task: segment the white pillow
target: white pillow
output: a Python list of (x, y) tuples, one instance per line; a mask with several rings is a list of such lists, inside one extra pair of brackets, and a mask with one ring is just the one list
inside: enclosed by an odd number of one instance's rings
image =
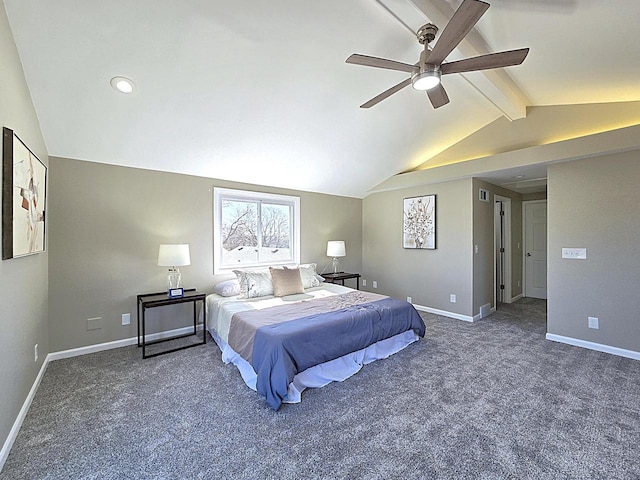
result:
[(320, 282), (319, 278), (323, 278), (316, 274), (316, 266), (315, 262), (310, 264), (304, 264), (299, 266), (300, 274), (302, 281), (303, 286), (305, 289), (319, 286)]
[(235, 296), (240, 294), (240, 285), (237, 279), (226, 280), (215, 285), (213, 289), (213, 292), (224, 297)]
[(252, 298), (273, 295), (273, 289), (271, 276), (268, 270), (234, 270), (239, 282), (241, 296), (245, 298)]

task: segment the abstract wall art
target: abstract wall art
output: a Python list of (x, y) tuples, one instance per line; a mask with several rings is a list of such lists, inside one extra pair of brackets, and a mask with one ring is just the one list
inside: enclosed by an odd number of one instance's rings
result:
[(2, 260), (43, 252), (45, 248), (45, 224), (46, 182), (47, 168), (10, 128), (3, 127), (2, 208)]

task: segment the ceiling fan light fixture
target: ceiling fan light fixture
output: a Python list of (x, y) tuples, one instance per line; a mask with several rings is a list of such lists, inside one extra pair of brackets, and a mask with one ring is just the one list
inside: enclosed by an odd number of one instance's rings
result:
[(412, 78), (412, 87), (416, 90), (422, 91), (426, 91), (436, 87), (440, 84), (441, 80), (441, 73), (438, 67), (429, 67), (423, 72), (415, 74)]

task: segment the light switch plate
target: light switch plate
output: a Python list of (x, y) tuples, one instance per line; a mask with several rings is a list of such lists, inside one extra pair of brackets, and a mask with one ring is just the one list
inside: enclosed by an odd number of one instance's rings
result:
[(562, 259), (587, 259), (587, 248), (562, 248)]

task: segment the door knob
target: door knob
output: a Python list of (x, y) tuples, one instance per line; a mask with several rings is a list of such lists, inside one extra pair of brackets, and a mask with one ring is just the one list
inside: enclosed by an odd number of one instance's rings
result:
[(528, 257), (532, 256), (530, 255), (532, 254), (528, 252), (526, 255)]

